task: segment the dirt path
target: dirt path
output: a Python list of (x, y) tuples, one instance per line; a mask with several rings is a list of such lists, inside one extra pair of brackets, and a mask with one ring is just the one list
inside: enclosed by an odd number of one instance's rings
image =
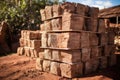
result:
[[(9, 55), (4, 57), (0, 57), (0, 80), (72, 80), (70, 79), (68, 79), (53, 75), (48, 73), (42, 72), (39, 71), (35, 69), (35, 59), (33, 59), (23, 56), (19, 56), (16, 54), (11, 54), (13, 55)], [(88, 77), (78, 78), (72, 79), (74, 80), (111, 80), (113, 79), (120, 80), (120, 70), (119, 70), (120, 68), (115, 66), (114, 68), (110, 68), (106, 70), (100, 71), (96, 73), (88, 75), (86, 76)]]

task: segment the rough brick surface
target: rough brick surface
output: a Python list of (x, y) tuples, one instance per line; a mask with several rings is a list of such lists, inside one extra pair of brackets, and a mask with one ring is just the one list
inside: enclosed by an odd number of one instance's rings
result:
[(61, 76), (69, 78), (77, 77), (83, 75), (83, 70), (82, 72), (83, 68), (83, 64), (80, 62), (81, 63), (71, 64), (61, 63), (60, 66), (61, 72)]
[(23, 47), (19, 47), (17, 50), (17, 54), (20, 55), (24, 55), (24, 48)]
[(111, 54), (109, 61), (109, 65), (112, 66), (116, 64), (116, 59), (117, 61), (116, 56), (115, 54)]
[(98, 22), (98, 32), (106, 32), (105, 23), (104, 19), (99, 19)]
[(88, 14), (90, 15), (87, 15), (93, 18), (97, 18), (98, 17), (99, 9), (99, 8), (94, 7), (90, 7), (89, 10)]
[(82, 61), (85, 62), (89, 60), (90, 60), (90, 58), (91, 48), (82, 48)]
[(61, 5), (53, 5), (53, 17), (57, 17), (61, 15), (62, 15), (63, 11), (61, 7)]
[(46, 14), (44, 9), (41, 9), (40, 11), (41, 15), (41, 19), (42, 21), (46, 20)]
[(98, 44), (98, 36), (94, 33), (90, 33), (89, 38), (91, 47), (92, 46), (97, 46)]
[(60, 64), (61, 63), (55, 62), (51, 62), (50, 71), (50, 73), (55, 74), (60, 76), (61, 75)]
[(45, 7), (46, 19), (49, 19), (53, 17), (53, 11), (51, 10), (53, 10), (52, 6), (47, 6)]
[(52, 30), (52, 26), (51, 21), (46, 21), (44, 22), (45, 30), (46, 31), (48, 31)]
[(52, 50), (52, 60), (59, 61), (61, 61), (61, 56), (60, 51), (56, 50)]
[(61, 41), (60, 48), (65, 48), (78, 49), (80, 48), (80, 33), (62, 33)]
[(95, 46), (97, 47), (92, 47), (91, 50), (91, 58), (96, 58), (101, 56), (101, 51), (100, 47)]
[(81, 32), (81, 47), (85, 47), (96, 46), (98, 45), (98, 38), (96, 34), (94, 33), (83, 32), (82, 34)]
[(62, 62), (69, 63), (80, 62), (81, 60), (81, 51), (79, 50), (72, 50), (68, 51), (59, 51), (61, 52), (61, 56)]
[(82, 49), (84, 47), (89, 47), (90, 45), (89, 37), (89, 33), (84, 32), (82, 33), (81, 34), (81, 45)]
[(31, 46), (29, 47), (34, 48), (40, 48), (41, 46), (41, 41), (39, 40), (31, 40)]
[(85, 30), (90, 31), (96, 32), (97, 30), (98, 20), (93, 18), (86, 18), (85, 21)]
[(36, 61), (36, 69), (41, 70), (39, 71), (43, 71), (43, 60), (39, 58), (37, 58)]
[[(49, 47), (60, 48), (65, 48), (78, 49), (80, 48), (80, 33), (49, 33), (48, 36), (48, 45)], [(74, 38), (74, 36), (75, 36), (75, 37)], [(74, 44), (74, 45), (73, 46), (73, 44)]]
[(40, 29), (41, 31), (45, 31), (45, 24), (44, 23), (40, 25)]
[(56, 18), (58, 19), (54, 19), (51, 21), (52, 25), (52, 30), (61, 30), (62, 28), (62, 18)]
[(24, 48), (25, 52), (25, 55), (29, 57), (30, 55), (30, 49), (28, 48)]
[(74, 13), (75, 11), (75, 3), (74, 3), (67, 2), (63, 3), (61, 7), (64, 11), (65, 12)]
[(25, 38), (20, 38), (19, 41), (21, 47), (25, 46), (24, 39)]
[(59, 33), (49, 33), (48, 36), (48, 46), (51, 47), (58, 48), (59, 46), (60, 41), (59, 43), (61, 36)]
[(84, 74), (88, 74), (97, 70), (99, 65), (99, 60), (97, 59), (92, 59), (90, 60), (85, 63), (85, 67)]
[(47, 41), (48, 37), (47, 33), (45, 32), (42, 33), (41, 44), (42, 47), (47, 47), (48, 45)]
[(113, 46), (114, 43), (115, 33), (113, 32), (108, 32), (108, 44), (112, 44)]
[(106, 33), (101, 33), (100, 36), (100, 45), (107, 45), (108, 43), (108, 34)]
[(82, 30), (83, 28), (84, 22), (84, 18), (80, 16), (77, 14), (64, 13), (62, 17), (62, 30)]
[(45, 59), (49, 59), (52, 60), (52, 50), (48, 49), (45, 49), (44, 52), (44, 57)]
[(99, 65), (100, 69), (107, 68), (108, 64), (108, 59), (105, 55), (104, 57), (101, 57), (100, 60), (100, 67)]
[(43, 71), (50, 72), (50, 69), (51, 61), (45, 60), (43, 62)]
[(82, 16), (85, 16), (85, 12), (86, 8), (85, 5), (78, 3), (77, 2), (76, 9), (76, 13)]

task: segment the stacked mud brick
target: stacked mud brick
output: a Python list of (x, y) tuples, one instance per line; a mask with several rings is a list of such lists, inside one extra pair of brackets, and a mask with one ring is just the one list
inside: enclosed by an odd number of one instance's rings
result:
[(91, 7), (77, 3), (71, 3), (67, 2), (65, 3), (60, 5), (46, 6), (45, 9), (40, 10), (41, 16), (41, 18), (43, 22), (40, 27), (42, 32), (41, 42), (41, 46), (44, 50), (44, 52), (42, 58), (37, 58), (36, 61), (36, 68), (42, 71), (48, 72), (54, 74), (65, 77), (70, 78), (76, 77), (91, 73), (100, 69), (106, 68), (115, 64), (116, 62), (116, 56), (112, 53), (114, 53), (114, 46), (113, 44), (114, 40), (114, 36), (106, 31), (105, 24), (103, 19), (98, 19), (99, 8)]
[(26, 30), (22, 30), (21, 33), (21, 38), (19, 40), (20, 46), (17, 51), (18, 55), (24, 55), (29, 57), (38, 58), (36, 57), (41, 57), (41, 56), (43, 53), (43, 49), (40, 49), (41, 43), (41, 35), (40, 31), (34, 31)]
[(29, 31), (23, 30), (21, 33), (20, 43), (20, 47), (18, 49), (18, 54), (21, 55), (25, 55), (31, 57), (36, 57), (36, 68), (40, 70), (64, 77), (70, 78), (82, 76), (86, 74), (87, 74), (91, 73), (100, 69), (106, 68), (115, 64), (116, 62), (116, 56), (112, 53), (114, 53), (114, 44), (113, 46), (114, 39), (114, 35), (110, 34), (110, 32), (107, 32), (105, 27), (104, 20), (102, 19), (98, 19), (99, 8), (91, 7), (78, 3), (71, 3), (67, 2), (60, 5), (46, 6), (45, 9), (40, 10), (41, 15), (41, 19), (43, 22), (40, 27), (42, 31)]

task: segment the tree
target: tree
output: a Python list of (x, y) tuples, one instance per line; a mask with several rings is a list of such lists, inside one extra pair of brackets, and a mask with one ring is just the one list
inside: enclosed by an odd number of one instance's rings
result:
[(39, 24), (41, 23), (40, 18), (40, 12), (39, 14), (40, 9), (44, 8), (47, 5), (59, 4), (60, 3), (66, 0), (61, 1), (57, 0), (3, 0), (1, 1), (0, 2), (0, 21), (4, 21), (4, 20), (8, 22), (9, 26), (11, 27), (11, 31), (16, 34), (20, 32), (20, 30), (25, 29), (30, 29), (34, 30), (39, 29)]

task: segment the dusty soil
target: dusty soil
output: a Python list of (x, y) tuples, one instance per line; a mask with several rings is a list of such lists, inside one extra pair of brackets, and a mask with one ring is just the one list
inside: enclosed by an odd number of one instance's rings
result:
[[(39, 72), (41, 71), (35, 69), (35, 59), (33, 59), (23, 56), (19, 56), (16, 54), (11, 54), (13, 55), (9, 55), (4, 57), (0, 57), (0, 80), (71, 80), (71, 79), (61, 78), (63, 77), (58, 76), (43, 72)], [(72, 79), (73, 80), (120, 80), (120, 66), (113, 66), (113, 67), (99, 71), (95, 73), (85, 76), (81, 78), (76, 78)]]

